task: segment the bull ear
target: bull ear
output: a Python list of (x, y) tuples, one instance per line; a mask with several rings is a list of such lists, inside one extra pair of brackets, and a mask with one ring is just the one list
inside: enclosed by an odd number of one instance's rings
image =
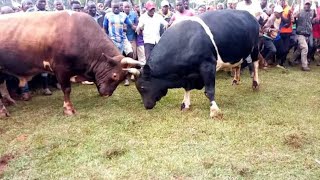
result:
[(108, 64), (112, 67), (113, 67), (117, 66), (118, 62), (111, 57), (103, 53), (102, 54), (100, 58), (101, 61), (101, 58), (105, 58)]

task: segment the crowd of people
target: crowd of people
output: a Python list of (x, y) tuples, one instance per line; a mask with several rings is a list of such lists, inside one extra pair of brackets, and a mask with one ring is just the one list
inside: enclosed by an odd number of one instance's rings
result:
[[(83, 6), (78, 0), (72, 0), (67, 6), (70, 10), (89, 14), (104, 30), (122, 54), (126, 56), (144, 62), (148, 59), (152, 50), (159, 41), (162, 35), (165, 31), (176, 23), (182, 21), (188, 17), (198, 15), (210, 11), (229, 9), (243, 10), (247, 11), (257, 19), (261, 27), (260, 34), (260, 39), (261, 51), (260, 56), (261, 68), (277, 67), (284, 68), (301, 64), (301, 71), (310, 71), (310, 63), (314, 58), (320, 44), (320, 7), (318, 7), (318, 2), (313, 2), (305, 0), (302, 8), (298, 5), (294, 5), (290, 6), (286, 0), (280, 0), (275, 4), (271, 4), (264, 0), (259, 1), (247, 0), (239, 2), (236, 0), (228, 0), (227, 4), (219, 3), (215, 6), (200, 5), (195, 9), (189, 8), (189, 0), (177, 0), (174, 6), (166, 0), (161, 1), (161, 6), (158, 11), (156, 5), (152, 0), (140, 5), (138, 4), (133, 5), (131, 1), (121, 0), (106, 0), (103, 4), (89, 1)], [(37, 0), (35, 4), (30, 0), (22, 0), (20, 7), (13, 7), (6, 6), (1, 8), (1, 14), (41, 11), (47, 11), (47, 0)], [(52, 95), (48, 85), (48, 74), (44, 72), (41, 76), (43, 87), (43, 93), (46, 95)], [(30, 100), (31, 97), (28, 85), (20, 89), (22, 100)], [(61, 0), (55, 0), (53, 11), (61, 11), (67, 9)], [(250, 73), (252, 71), (252, 66), (250, 56), (246, 60), (245, 64), (249, 66)], [(294, 51), (293, 55), (288, 61), (287, 56), (292, 48)], [(128, 76), (124, 83), (127, 87), (130, 83)], [(94, 84), (91, 82), (82, 82), (85, 84)], [(320, 66), (320, 62), (318, 60), (316, 65)], [(55, 84), (59, 89), (59, 83)], [(2, 96), (5, 92), (1, 90)]]

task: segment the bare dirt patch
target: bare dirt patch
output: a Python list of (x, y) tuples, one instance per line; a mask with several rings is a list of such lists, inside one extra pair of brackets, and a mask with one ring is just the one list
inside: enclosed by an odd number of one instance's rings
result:
[(14, 157), (12, 154), (6, 154), (0, 157), (0, 175), (2, 175), (6, 168), (8, 164)]
[(112, 159), (116, 157), (118, 157), (123, 155), (128, 151), (124, 149), (109, 149), (111, 150), (107, 150), (105, 153), (105, 157), (108, 159)]
[(22, 135), (19, 135), (16, 139), (21, 142), (26, 140), (28, 137), (28, 135), (24, 134), (20, 134)]
[(293, 148), (298, 149), (302, 148), (305, 143), (306, 143), (305, 133), (299, 133), (295, 132), (293, 133), (287, 134), (284, 139), (284, 144), (285, 144)]

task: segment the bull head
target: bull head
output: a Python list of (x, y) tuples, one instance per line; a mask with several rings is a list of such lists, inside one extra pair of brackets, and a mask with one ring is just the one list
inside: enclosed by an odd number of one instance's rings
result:
[(144, 105), (146, 109), (151, 109), (155, 106), (157, 101), (159, 101), (162, 97), (166, 95), (168, 90), (166, 81), (164, 80), (159, 79), (151, 77), (151, 70), (149, 66), (150, 65), (145, 65), (141, 73), (141, 76), (137, 79), (136, 83), (136, 87), (140, 94), (142, 98)]
[[(122, 58), (121, 60), (117, 60), (117, 57), (112, 58), (103, 53), (102, 54), (100, 58), (97, 63), (96, 67), (94, 69), (96, 84), (98, 90), (100, 95), (103, 96), (111, 96), (118, 85), (124, 80), (126, 76), (128, 71), (122, 69), (124, 68), (121, 67), (126, 66), (136, 65), (140, 65), (144, 64), (138, 61), (137, 61), (130, 58)], [(130, 68), (131, 70), (129, 71), (133, 71), (134, 68)]]

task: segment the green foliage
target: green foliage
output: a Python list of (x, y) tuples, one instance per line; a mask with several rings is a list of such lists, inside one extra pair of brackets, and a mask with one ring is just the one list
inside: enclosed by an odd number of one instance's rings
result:
[(320, 160), (320, 122), (320, 104), (319, 87), (320, 67), (312, 66), (312, 72), (303, 72), (296, 68), (285, 71), (274, 69), (260, 72), (261, 83), (260, 92), (253, 92), (251, 88), (252, 80), (249, 76), (247, 70), (243, 72), (240, 86), (231, 86), (231, 78), (224, 72), (218, 73), (216, 84), (216, 100), (224, 115), (223, 121), (209, 118), (209, 103), (202, 91), (191, 91), (191, 109), (186, 112), (180, 112), (180, 104), (183, 97), (183, 89), (170, 90), (167, 96), (162, 99), (153, 110), (145, 110), (139, 94), (133, 85), (126, 87), (120, 85), (113, 95), (107, 99), (98, 96), (95, 86), (73, 85), (72, 99), (77, 111), (77, 116), (67, 117), (62, 115), (63, 94), (59, 91), (55, 91), (53, 96), (47, 97), (38, 94), (29, 102), (18, 102), (17, 107), (8, 107), (11, 114), (10, 118), (0, 120), (0, 156), (12, 154), (13, 158), (0, 177), (4, 179), (320, 179), (320, 169), (316, 159)]

